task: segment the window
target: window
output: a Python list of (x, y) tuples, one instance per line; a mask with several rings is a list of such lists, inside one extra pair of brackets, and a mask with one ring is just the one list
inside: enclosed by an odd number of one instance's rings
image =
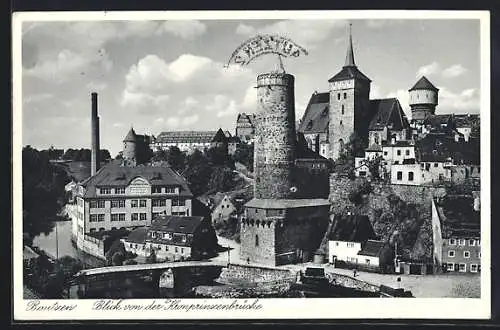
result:
[(163, 233), (163, 239), (166, 239), (171, 240), (172, 238), (172, 234), (170, 233)]
[(123, 200), (112, 200), (111, 203), (111, 207), (114, 208), (124, 208), (125, 206), (125, 201)]
[(105, 202), (104, 200), (101, 200), (97, 201), (97, 208), (105, 208)]
[(125, 213), (121, 213), (117, 216), (119, 216), (119, 221), (125, 221)]
[(345, 100), (347, 97), (347, 93), (344, 92), (343, 96)]
[(118, 214), (111, 214), (111, 221), (113, 222), (118, 221)]
[(169, 251), (169, 247), (167, 244), (165, 247), (165, 251)]
[(462, 272), (466, 272), (466, 264), (464, 263), (460, 263), (459, 266), (459, 271)]
[(97, 222), (97, 214), (91, 214), (90, 217), (89, 222)]
[(106, 195), (107, 194), (111, 194), (111, 188), (100, 188), (100, 194)]
[(185, 204), (185, 199), (177, 198), (173, 198), (172, 201), (172, 206), (184, 206)]
[(434, 163), (434, 167), (438, 167), (438, 163)]
[(342, 105), (341, 109), (341, 113), (343, 116), (345, 112), (344, 108), (344, 105)]
[(465, 239), (459, 239), (458, 242), (459, 245), (464, 246), (465, 246)]
[(343, 124), (342, 120), (340, 120), (340, 126), (344, 125)]
[(341, 95), (339, 92), (337, 95), (337, 99), (340, 100), (341, 96)]
[(104, 217), (106, 216), (103, 214), (98, 214), (98, 222), (102, 222), (106, 219)]
[(471, 246), (475, 246), (475, 240), (474, 239), (470, 239), (469, 241), (469, 245)]
[(181, 254), (185, 253), (184, 252), (184, 248), (181, 248)]
[(361, 177), (365, 177), (366, 175), (366, 171), (359, 171), (359, 176)]
[(166, 193), (169, 194), (174, 194), (175, 192), (175, 187), (166, 187), (165, 190)]
[(449, 245), (455, 245), (456, 244), (456, 240), (452, 238), (450, 238), (449, 241)]
[(365, 262), (368, 266), (370, 263), (370, 259), (365, 259)]
[(152, 219), (154, 219), (160, 216), (160, 212), (153, 212), (152, 215)]
[(152, 192), (153, 194), (157, 193), (161, 193), (162, 191), (162, 187), (160, 186), (153, 186), (152, 188)]
[(138, 200), (131, 200), (131, 207), (133, 208), (137, 208), (138, 206)]
[(387, 156), (389, 154), (387, 153), (389, 152), (385, 151), (383, 152), (384, 156)]
[(139, 200), (139, 207), (146, 207), (146, 202), (148, 202), (144, 199), (140, 199), (142, 200)]
[(448, 256), (451, 257), (455, 257), (455, 251), (453, 250), (449, 250), (448, 252)]
[(255, 237), (255, 245), (256, 247), (259, 246), (259, 238), (257, 234)]
[(134, 221), (138, 221), (138, 217), (139, 217), (138, 213), (132, 213), (131, 216), (131, 220)]
[(90, 200), (90, 208), (97, 208), (97, 201), (92, 200), (91, 202)]
[(152, 206), (155, 207), (162, 206), (166, 206), (166, 200), (164, 199), (153, 199), (152, 202)]
[(476, 264), (471, 264), (470, 267), (470, 271), (473, 272), (477, 272), (478, 270), (478, 265)]
[(118, 187), (120, 188), (115, 188), (115, 194), (125, 194), (125, 188), (123, 187)]
[(175, 247), (175, 251), (177, 254), (178, 251), (178, 247)]
[(409, 173), (408, 171), (408, 179), (409, 181), (413, 181), (414, 179), (414, 173), (410, 171)]
[(402, 173), (403, 172), (399, 171), (397, 173), (397, 180), (400, 181), (402, 180)]
[(156, 238), (156, 232), (151, 232), (151, 236), (152, 238)]
[(470, 258), (470, 252), (468, 251), (464, 251), (463, 254), (464, 258)]
[(335, 242), (335, 245), (338, 246), (339, 246), (339, 242)]
[(476, 242), (477, 246), (480, 246), (480, 240), (477, 240), (477, 244)]
[(354, 247), (354, 243), (352, 242), (347, 242), (347, 247)]
[(409, 156), (410, 154), (410, 150), (406, 150), (405, 153), (406, 156)]
[(455, 267), (454, 268), (454, 263), (447, 263), (447, 271), (454, 271)]
[(140, 220), (142, 221), (146, 220), (146, 213), (140, 213)]
[(401, 156), (401, 150), (397, 149), (397, 155), (400, 156)]

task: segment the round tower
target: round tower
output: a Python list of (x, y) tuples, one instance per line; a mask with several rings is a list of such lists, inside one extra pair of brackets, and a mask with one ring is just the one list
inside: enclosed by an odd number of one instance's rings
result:
[(136, 160), (137, 142), (137, 137), (132, 127), (126, 136), (123, 141), (124, 144), (123, 149), (123, 159), (128, 160)]
[(258, 199), (287, 199), (292, 197), (296, 189), (293, 182), (293, 171), (295, 156), (296, 142), (295, 127), (294, 76), (283, 72), (273, 72), (261, 74), (257, 77), (257, 95), (258, 99), (255, 128), (254, 164), (256, 181), (254, 187), (254, 196)]
[(411, 109), (412, 117), (412, 121), (417, 122), (425, 120), (428, 117), (434, 115), (436, 106), (438, 105), (438, 93), (439, 89), (434, 86), (425, 76), (424, 76), (417, 81), (417, 82), (409, 91), (409, 104)]

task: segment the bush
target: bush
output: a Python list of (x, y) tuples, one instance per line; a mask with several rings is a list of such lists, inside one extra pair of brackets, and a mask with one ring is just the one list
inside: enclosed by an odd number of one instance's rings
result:
[(139, 263), (136, 260), (132, 259), (127, 259), (129, 260), (124, 260), (126, 261), (122, 264), (127, 265), (135, 265)]
[(123, 253), (121, 252), (115, 252), (112, 257), (112, 265), (115, 266), (119, 266), (123, 265), (123, 261), (125, 260), (125, 257)]

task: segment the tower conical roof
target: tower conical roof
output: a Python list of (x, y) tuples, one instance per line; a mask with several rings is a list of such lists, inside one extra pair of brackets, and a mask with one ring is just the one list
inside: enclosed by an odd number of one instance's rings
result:
[(132, 126), (131, 128), (126, 136), (123, 141), (124, 142), (136, 142), (136, 137), (137, 137), (135, 132)]
[(440, 90), (434, 86), (425, 76), (422, 76), (410, 90), (409, 88), (409, 91), (418, 90), (423, 90), (421, 89), (427, 90), (431, 90), (436, 91)]
[(354, 59), (354, 55), (352, 41), (352, 30), (351, 32), (352, 27), (352, 23), (350, 23), (349, 26), (349, 35), (348, 46), (347, 50), (345, 63), (344, 67), (356, 67)]

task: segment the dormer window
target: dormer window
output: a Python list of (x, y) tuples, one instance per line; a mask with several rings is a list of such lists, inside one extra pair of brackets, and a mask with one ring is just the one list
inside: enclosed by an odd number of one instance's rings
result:
[(324, 107), (326, 108), (322, 111), (321, 116), (324, 117), (328, 115), (328, 107)]

